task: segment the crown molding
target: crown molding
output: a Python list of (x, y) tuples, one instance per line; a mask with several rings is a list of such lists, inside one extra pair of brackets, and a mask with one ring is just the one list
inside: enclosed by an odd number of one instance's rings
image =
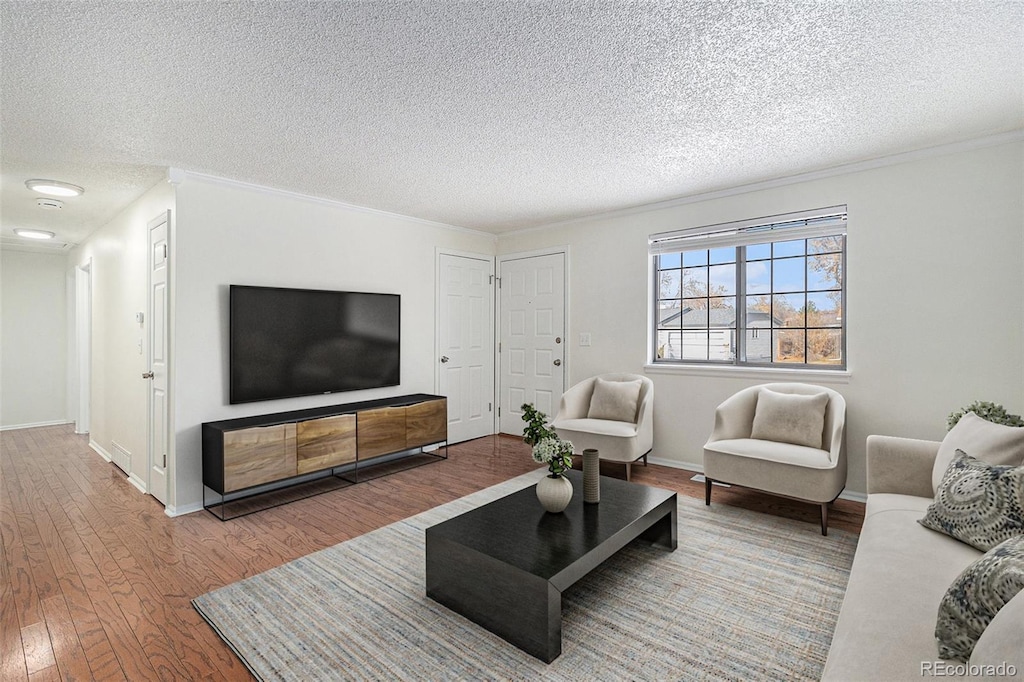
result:
[(399, 219), (431, 227), (459, 232), (489, 239), (493, 242), (497, 242), (497, 234), (393, 212), (361, 206), (337, 200), (231, 179), (204, 173), (169, 167), (167, 174), (168, 183), (176, 186), (188, 181), (195, 181), (254, 192), (260, 194), (302, 201), (315, 204), (378, 216)]
[(612, 219), (769, 189), (890, 166), (957, 153), (1024, 141), (1024, 128), (1002, 133), (894, 154), (813, 171), (717, 190), (682, 196), (675, 198), (611, 211), (601, 212), (527, 228), (500, 233), (500, 237), (514, 236), (577, 224), (594, 220)]

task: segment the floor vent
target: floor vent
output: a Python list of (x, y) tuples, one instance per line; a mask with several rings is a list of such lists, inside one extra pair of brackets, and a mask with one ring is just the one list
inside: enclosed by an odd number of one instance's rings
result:
[(112, 448), (111, 457), (111, 461), (126, 474), (129, 473), (131, 460), (131, 453), (126, 449), (115, 441), (111, 441)]

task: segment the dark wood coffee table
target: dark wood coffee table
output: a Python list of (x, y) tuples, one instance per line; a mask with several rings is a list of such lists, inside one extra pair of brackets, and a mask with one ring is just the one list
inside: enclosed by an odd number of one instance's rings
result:
[(561, 514), (546, 513), (537, 499), (534, 485), (426, 529), (426, 595), (549, 664), (561, 653), (561, 596), (565, 590), (635, 538), (642, 538), (673, 551), (677, 544), (677, 493), (602, 476), (600, 504), (584, 504), (582, 473), (570, 471), (575, 493), (567, 509)]

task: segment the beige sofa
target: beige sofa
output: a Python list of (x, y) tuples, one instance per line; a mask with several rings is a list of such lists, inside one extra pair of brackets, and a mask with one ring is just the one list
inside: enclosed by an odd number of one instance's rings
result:
[(963, 667), (967, 664), (938, 660), (934, 634), (940, 601), (954, 579), (983, 553), (959, 541), (923, 527), (918, 523), (933, 500), (933, 465), (941, 443), (937, 442), (871, 435), (867, 441), (867, 510), (847, 589), (822, 680), (919, 680), (934, 677), (958, 679), (958, 675), (942, 674), (972, 672), (977, 680), (986, 672), (998, 674), (998, 669), (989, 670), (980, 666), (1012, 667), (1017, 679), (1024, 677), (1024, 592), (1003, 607), (981, 637), (970, 660), (973, 672)]

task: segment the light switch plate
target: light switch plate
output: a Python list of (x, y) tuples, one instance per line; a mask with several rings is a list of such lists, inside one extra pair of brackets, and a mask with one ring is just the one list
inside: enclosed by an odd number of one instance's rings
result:
[(582, 347), (586, 347), (591, 346), (591, 333), (580, 333), (579, 338), (579, 345)]

